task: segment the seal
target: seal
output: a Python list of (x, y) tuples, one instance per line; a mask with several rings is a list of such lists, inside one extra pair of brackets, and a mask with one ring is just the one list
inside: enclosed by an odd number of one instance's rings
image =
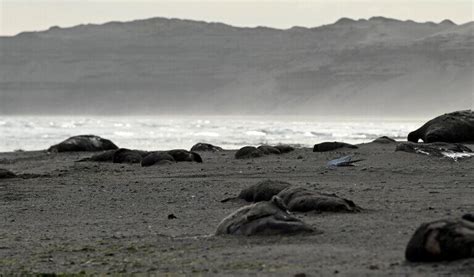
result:
[(189, 149), (194, 152), (212, 152), (223, 151), (223, 147), (222, 149), (221, 147), (206, 143), (198, 143), (191, 147), (193, 148)]
[(132, 150), (124, 148), (122, 148), (115, 151), (115, 152), (112, 159), (113, 163), (140, 163), (143, 158), (149, 154), (149, 152), (140, 150)]
[(280, 145), (276, 145), (275, 148), (279, 150), (282, 154), (291, 152), (295, 150), (295, 148), (289, 145), (281, 144)]
[(275, 195), (276, 195), (283, 190), (291, 186), (291, 184), (283, 181), (275, 180), (271, 180), (269, 179), (261, 181), (242, 190), (241, 190), (240, 194), (236, 197), (228, 198), (221, 201), (222, 202), (226, 202), (230, 200), (237, 199), (242, 199), (246, 201), (251, 202), (269, 201)]
[(356, 205), (353, 201), (339, 197), (335, 194), (322, 193), (311, 191), (301, 187), (290, 187), (281, 191), (277, 196), (282, 199), (283, 203), (287, 206), (289, 211), (296, 212), (306, 212), (310, 211), (323, 212), (360, 212), (362, 209)]
[(201, 157), (198, 153), (181, 149), (173, 149), (175, 150), (170, 150), (166, 152), (173, 157), (176, 162), (193, 162), (202, 163), (203, 161)]
[(396, 140), (395, 140), (391, 138), (386, 136), (381, 136), (383, 137), (380, 137), (372, 141), (374, 143), (383, 144), (387, 144), (396, 143)]
[(407, 139), (411, 142), (417, 142), (421, 139), (424, 143), (439, 142), (448, 142), (453, 143), (470, 142), (474, 142), (474, 111), (470, 110), (466, 110), (462, 111), (458, 111), (442, 115), (430, 120), (416, 130), (409, 133)]
[(474, 215), (468, 214), (459, 219), (444, 219), (422, 224), (415, 232), (408, 243), (405, 252), (405, 259), (411, 262), (434, 262), (454, 260), (474, 257)]
[(281, 152), (278, 148), (268, 145), (262, 145), (256, 148), (261, 151), (266, 155), (274, 154), (278, 154), (277, 155), (281, 154)]
[(112, 141), (93, 135), (81, 135), (75, 136), (69, 138), (58, 144), (52, 146), (46, 151), (51, 152), (59, 152), (82, 151), (96, 151), (113, 150), (118, 148)]
[(255, 147), (251, 146), (247, 146), (240, 148), (235, 154), (235, 158), (238, 159), (243, 159), (256, 158), (264, 156), (265, 154), (260, 150)]
[(89, 161), (100, 162), (113, 162), (113, 157), (115, 153), (118, 150), (108, 150), (101, 153), (96, 154), (88, 158), (85, 158), (78, 161), (79, 162)]
[(472, 153), (471, 149), (461, 144), (457, 143), (446, 143), (442, 142), (428, 143), (419, 143), (406, 142), (402, 143), (399, 143), (396, 147), (395, 151), (401, 151), (410, 153), (414, 153), (437, 157), (443, 157), (447, 155), (445, 154), (452, 153)]
[(141, 166), (144, 167), (155, 165), (160, 165), (176, 163), (176, 161), (168, 152), (164, 151), (156, 151), (158, 152), (153, 152), (144, 157), (141, 162)]
[(315, 144), (313, 148), (313, 152), (323, 152), (332, 151), (338, 149), (344, 148), (353, 149), (357, 149), (358, 147), (354, 145), (346, 143), (340, 142), (322, 142), (324, 143), (316, 144)]
[(17, 175), (12, 172), (6, 169), (1, 169), (0, 167), (0, 179), (12, 178), (17, 177), (15, 176)]
[(257, 235), (285, 235), (303, 233), (322, 233), (322, 232), (313, 228), (287, 212), (286, 208), (278, 197), (273, 197), (270, 201), (258, 202), (241, 208), (232, 213), (221, 221), (216, 230), (216, 235), (242, 235), (246, 236)]

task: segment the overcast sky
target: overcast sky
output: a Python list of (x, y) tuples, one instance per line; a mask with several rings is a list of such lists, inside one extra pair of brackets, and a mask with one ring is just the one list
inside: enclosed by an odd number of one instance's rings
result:
[(468, 22), (473, 20), (474, 6), (474, 0), (346, 0), (342, 1), (332, 0), (317, 0), (295, 1), (241, 0), (200, 1), (194, 0), (183, 1), (177, 0), (120, 0), (51, 0), (47, 1), (33, 0), (0, 0), (0, 35), (13, 35), (23, 31), (43, 30), (55, 25), (65, 27), (88, 23), (102, 23), (110, 21), (124, 21), (154, 17), (182, 18), (208, 21), (221, 22), (236, 26), (266, 26), (278, 28), (289, 28), (293, 26), (300, 26), (313, 27), (331, 23), (342, 17), (359, 18), (368, 18), (372, 16), (382, 16), (406, 20), (410, 19), (421, 22), (428, 21), (438, 22), (447, 18), (459, 24)]

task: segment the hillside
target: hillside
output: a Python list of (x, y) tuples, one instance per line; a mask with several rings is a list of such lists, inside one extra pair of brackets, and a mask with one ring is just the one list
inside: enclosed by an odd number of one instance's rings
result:
[(315, 28), (294, 27), (286, 30), (266, 28), (239, 28), (223, 24), (174, 19), (155, 18), (130, 22), (112, 22), (101, 25), (82, 25), (70, 28), (53, 27), (46, 31), (21, 33), (15, 37), (0, 37), (0, 114), (30, 113), (161, 114), (240, 114), (337, 114), (405, 116), (442, 113), (448, 111), (473, 108), (474, 48), (474, 23), (457, 25), (448, 20), (438, 23), (420, 23), (377, 17), (366, 20), (339, 19), (336, 23)]

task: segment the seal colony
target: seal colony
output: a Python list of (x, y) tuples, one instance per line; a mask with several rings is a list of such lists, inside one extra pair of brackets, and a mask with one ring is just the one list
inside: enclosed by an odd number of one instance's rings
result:
[[(473, 272), (473, 242), (472, 187), (474, 159), (447, 160), (444, 152), (471, 153), (474, 145), (463, 142), (401, 142), (385, 137), (369, 143), (323, 151), (289, 146), (250, 146), (241, 151), (246, 158), (237, 158), (239, 150), (220, 150), (220, 146), (200, 144), (188, 150), (176, 149), (157, 151), (120, 148), (104, 149), (94, 136), (79, 136), (69, 140), (82, 147), (59, 146), (43, 151), (16, 153), (0, 153), (0, 197), (0, 213), (5, 219), (2, 226), (0, 273), (27, 272), (56, 272), (98, 274), (143, 273), (166, 274), (171, 272), (228, 275), (247, 273), (268, 275), (275, 273), (291, 276), (305, 272), (328, 275), (343, 273), (408, 275), (417, 273), (466, 275)], [(328, 162), (349, 156), (359, 162), (353, 166), (328, 168)], [(99, 151), (90, 152), (90, 145), (96, 145)]]

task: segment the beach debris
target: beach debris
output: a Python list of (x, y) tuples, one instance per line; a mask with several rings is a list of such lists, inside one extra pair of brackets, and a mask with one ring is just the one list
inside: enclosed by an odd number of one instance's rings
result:
[(177, 217), (173, 214), (168, 214), (167, 218), (170, 220), (175, 219), (177, 219)]
[(157, 151), (149, 154), (143, 158), (141, 162), (141, 166), (144, 167), (155, 165), (160, 165), (171, 164), (176, 163), (176, 161), (168, 152), (164, 151)]
[(198, 143), (193, 146), (192, 147), (190, 150), (196, 152), (212, 152), (223, 151), (223, 147), (222, 149), (221, 147), (206, 143)]
[(470, 110), (466, 110), (462, 111), (458, 111), (442, 115), (430, 120), (418, 129), (408, 134), (408, 141), (417, 143), (421, 139), (424, 143), (441, 142), (455, 143), (460, 142), (474, 142), (474, 111)]
[(265, 154), (260, 150), (255, 147), (251, 146), (247, 146), (240, 148), (235, 154), (235, 158), (238, 159), (243, 159), (256, 158), (264, 156)]
[(428, 262), (447, 261), (474, 257), (474, 214), (468, 214), (459, 219), (444, 219), (422, 224), (415, 232), (409, 241), (405, 253), (406, 259), (411, 262)]
[(332, 151), (338, 149), (344, 148), (351, 149), (357, 149), (358, 147), (354, 145), (346, 143), (340, 142), (322, 142), (324, 143), (315, 144), (313, 148), (313, 152), (323, 152)]
[(17, 175), (12, 172), (6, 169), (1, 169), (0, 167), (0, 179), (12, 178), (17, 177), (15, 176)]
[(242, 235), (246, 236), (257, 235), (286, 235), (302, 233), (311, 233), (316, 234), (322, 232), (313, 228), (297, 218), (293, 216), (287, 211), (285, 206), (279, 198), (275, 196), (269, 201), (260, 202), (245, 206), (232, 213), (221, 221), (218, 226), (216, 231), (216, 235)]
[(256, 148), (261, 151), (266, 155), (273, 154), (279, 155), (280, 154), (281, 154), (280, 150), (275, 147), (268, 145), (262, 145)]
[(291, 152), (295, 150), (295, 148), (289, 145), (284, 144), (280, 144), (273, 147), (277, 148), (280, 152), (282, 154)]
[(383, 144), (387, 144), (396, 143), (396, 140), (387, 136), (383, 136), (381, 137), (380, 137), (372, 141), (374, 143)]
[(278, 193), (286, 188), (291, 186), (291, 184), (283, 181), (275, 180), (263, 180), (242, 190), (237, 197), (228, 198), (221, 201), (222, 202), (226, 202), (230, 200), (238, 199), (242, 199), (246, 201), (251, 202), (269, 201), (273, 196), (278, 194)]
[(469, 148), (461, 144), (457, 143), (446, 143), (442, 142), (428, 143), (422, 143), (404, 142), (398, 144), (395, 151), (402, 151), (404, 152), (421, 154), (429, 156), (438, 157), (445, 157), (450, 158), (456, 160), (461, 158), (465, 158), (474, 156), (473, 151)]
[(112, 159), (113, 163), (140, 163), (145, 156), (149, 154), (149, 152), (140, 150), (133, 150), (122, 148), (115, 151), (115, 152)]
[(198, 153), (193, 152), (182, 149), (173, 149), (175, 150), (170, 150), (166, 152), (173, 157), (176, 162), (193, 162), (202, 163), (203, 161), (201, 157)]
[(60, 152), (81, 151), (100, 151), (118, 149), (118, 148), (114, 143), (107, 139), (102, 138), (98, 136), (92, 135), (80, 135), (71, 137), (60, 143), (52, 146), (48, 150), (48, 152)]
[(352, 160), (352, 156), (348, 155), (349, 156), (345, 156), (335, 159), (331, 160), (326, 164), (330, 167), (339, 167), (354, 166), (354, 163), (364, 160), (362, 159)]
[(335, 194), (323, 193), (312, 191), (302, 187), (289, 187), (279, 192), (277, 196), (282, 199), (283, 202), (290, 212), (306, 212), (310, 211), (323, 212), (358, 212), (362, 210), (360, 207), (356, 205), (353, 201), (340, 197)]

